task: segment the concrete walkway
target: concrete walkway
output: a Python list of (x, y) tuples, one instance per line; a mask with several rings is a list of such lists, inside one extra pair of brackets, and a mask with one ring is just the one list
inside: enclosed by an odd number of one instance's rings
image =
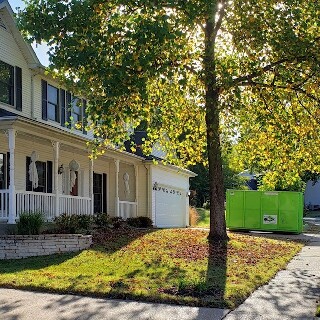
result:
[(64, 295), (40, 293), (9, 289), (0, 289), (0, 320), (36, 320), (40, 319), (51, 320), (130, 320), (251, 320), (290, 320), (295, 319), (310, 320), (314, 317), (316, 302), (320, 297), (320, 234), (314, 235), (305, 234), (298, 236), (282, 236), (286, 238), (297, 237), (307, 239), (309, 242), (302, 250), (289, 264), (286, 270), (280, 271), (270, 283), (262, 287), (255, 292), (241, 305), (233, 311), (217, 309), (191, 307), (105, 299), (99, 299), (70, 295)]

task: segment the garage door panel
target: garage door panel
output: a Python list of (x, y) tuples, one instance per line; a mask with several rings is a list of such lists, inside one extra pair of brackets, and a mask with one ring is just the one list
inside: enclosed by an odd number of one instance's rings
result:
[(186, 224), (185, 219), (186, 205), (186, 201), (182, 191), (176, 192), (169, 192), (167, 188), (161, 188), (158, 189), (155, 193), (155, 207), (156, 225), (159, 227), (185, 227)]

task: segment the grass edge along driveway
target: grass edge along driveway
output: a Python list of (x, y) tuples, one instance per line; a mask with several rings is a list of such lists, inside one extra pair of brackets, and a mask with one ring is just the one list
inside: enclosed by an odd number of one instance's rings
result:
[(234, 308), (242, 302), (257, 288), (266, 283), (294, 257), (302, 249), (302, 243), (282, 239), (277, 240), (259, 236), (229, 233), (230, 241), (226, 243), (216, 243), (210, 246), (207, 241), (207, 231), (192, 229), (152, 229), (148, 230), (123, 229), (119, 230), (107, 230), (94, 235), (94, 245), (91, 249), (76, 253), (37, 257), (18, 260), (0, 260), (0, 286), (50, 292), (69, 293), (101, 297), (123, 298), (146, 301), (171, 303), (184, 305), (229, 308)]

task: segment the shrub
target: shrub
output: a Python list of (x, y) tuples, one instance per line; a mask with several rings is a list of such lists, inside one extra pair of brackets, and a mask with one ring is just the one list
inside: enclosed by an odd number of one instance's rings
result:
[(149, 217), (140, 216), (138, 217), (129, 218), (125, 221), (129, 224), (128, 225), (138, 228), (150, 228), (153, 226), (153, 222), (152, 221)]
[(94, 216), (94, 221), (95, 225), (99, 228), (105, 228), (110, 227), (110, 226), (112, 223), (112, 221), (110, 217), (107, 213), (100, 213)]
[(189, 207), (189, 225), (192, 226), (192, 227), (197, 225), (199, 219), (199, 215), (195, 207)]
[(93, 221), (93, 216), (91, 215), (87, 215), (83, 214), (81, 215), (77, 215), (78, 229), (80, 230), (89, 231), (91, 228)]
[(111, 220), (111, 226), (112, 224), (113, 228), (118, 229), (121, 227), (124, 227), (126, 223), (125, 222), (122, 217), (113, 217), (109, 220)]
[(19, 220), (17, 224), (17, 228), (18, 234), (25, 235), (36, 235), (40, 234), (40, 230), (44, 223), (44, 215), (40, 212), (24, 212), (20, 214)]
[(90, 229), (93, 221), (92, 216), (88, 215), (83, 215), (85, 214), (79, 215), (73, 214), (69, 215), (65, 213), (53, 219), (56, 226), (56, 232), (59, 233), (87, 233)]

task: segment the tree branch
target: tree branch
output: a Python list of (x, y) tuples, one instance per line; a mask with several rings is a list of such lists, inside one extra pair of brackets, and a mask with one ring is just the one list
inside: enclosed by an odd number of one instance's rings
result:
[(301, 93), (312, 100), (318, 102), (316, 103), (320, 103), (320, 99), (313, 95), (309, 93), (304, 89), (296, 86), (291, 86), (279, 85), (263, 83), (256, 82), (252, 81), (247, 81), (249, 82), (244, 82), (239, 85), (242, 86), (249, 86), (263, 88), (263, 87), (266, 88), (283, 89), (298, 93)]
[(275, 67), (280, 65), (284, 63), (290, 63), (294, 61), (301, 62), (307, 59), (309, 57), (305, 56), (301, 56), (299, 57), (285, 58), (269, 64), (264, 67), (259, 71), (254, 72), (250, 74), (233, 79), (232, 84), (233, 86), (238, 84), (239, 85), (243, 85), (240, 83), (244, 82), (247, 82), (260, 75), (271, 70)]
[(218, 20), (215, 25), (212, 37), (214, 38), (212, 39), (216, 39), (219, 30), (220, 30), (223, 20), (224, 17), (226, 12), (227, 2), (226, 0), (223, 0), (219, 3), (221, 3), (221, 7), (219, 11), (218, 12)]
[(320, 124), (320, 122), (311, 112), (301, 101), (299, 98), (298, 92), (296, 92), (296, 95), (298, 103), (299, 103), (309, 115), (310, 117), (314, 119), (314, 121), (318, 124)]

